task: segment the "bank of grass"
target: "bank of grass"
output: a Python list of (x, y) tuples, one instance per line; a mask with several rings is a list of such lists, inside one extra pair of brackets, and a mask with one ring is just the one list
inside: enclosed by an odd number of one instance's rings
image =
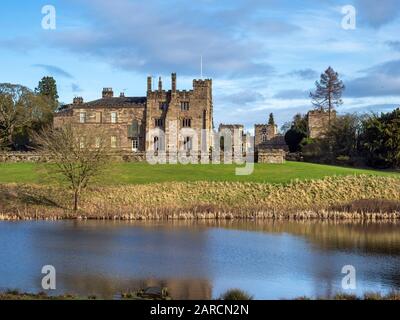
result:
[(67, 294), (63, 295), (53, 296), (46, 295), (48, 294), (44, 292), (34, 293), (30, 293), (22, 292), (18, 290), (8, 290), (4, 292), (0, 292), (0, 300), (88, 300), (95, 299), (95, 297), (91, 297), (91, 296), (83, 298), (80, 298), (76, 296)]
[[(235, 165), (152, 165), (145, 163), (113, 163), (106, 172), (98, 181), (98, 185), (122, 185), (159, 183), (168, 182), (194, 182), (199, 181), (222, 182), (248, 182), (271, 183), (286, 183), (296, 179), (302, 180), (319, 179), (329, 176), (361, 175), (392, 176), (400, 176), (399, 173), (384, 171), (361, 169), (315, 164), (300, 162), (287, 162), (284, 164), (255, 164), (254, 171), (251, 175), (243, 176), (239, 176), (235, 175), (235, 169), (239, 166)], [(30, 163), (0, 163), (0, 183), (50, 184), (54, 181), (46, 176), (44, 167), (49, 165)]]
[[(266, 218), (279, 219), (342, 219), (360, 219), (364, 220), (395, 219), (400, 218), (399, 206), (400, 198), (400, 178), (392, 176), (351, 175), (347, 176), (327, 177), (316, 180), (295, 180), (285, 183), (274, 184), (253, 182), (215, 182), (211, 181), (154, 183), (141, 185), (98, 186), (90, 189), (84, 194), (80, 211), (74, 212), (70, 210), (72, 197), (63, 188), (47, 185), (0, 184), (0, 219), (62, 219), (71, 218), (94, 219), (148, 220), (197, 219), (262, 219)], [(381, 203), (386, 204), (385, 210), (381, 211)], [(364, 200), (366, 204), (359, 203)]]

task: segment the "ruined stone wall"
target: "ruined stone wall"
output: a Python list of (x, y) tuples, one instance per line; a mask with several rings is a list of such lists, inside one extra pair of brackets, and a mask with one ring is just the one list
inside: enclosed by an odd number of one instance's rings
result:
[(257, 147), (261, 145), (265, 140), (270, 140), (276, 137), (277, 135), (277, 126), (275, 125), (261, 124), (256, 124), (255, 127), (255, 146)]
[[(329, 112), (325, 111), (315, 110), (308, 112), (307, 119), (308, 117), (308, 133), (309, 137), (314, 139), (316, 138), (320, 138), (324, 137), (326, 131), (329, 126)], [(336, 117), (336, 111), (333, 110), (331, 113), (331, 120), (335, 119)]]
[(262, 149), (282, 149), (286, 151), (288, 150), (288, 146), (287, 146), (285, 141), (284, 136), (278, 133), (277, 125), (259, 124), (255, 124), (255, 150)]
[(284, 150), (274, 149), (269, 150), (267, 149), (262, 149), (257, 151), (257, 162), (260, 163), (282, 164), (285, 162), (285, 154), (286, 154)]

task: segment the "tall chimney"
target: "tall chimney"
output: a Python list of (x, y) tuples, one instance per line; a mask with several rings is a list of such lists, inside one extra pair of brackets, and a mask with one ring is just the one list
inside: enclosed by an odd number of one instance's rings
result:
[(177, 85), (176, 80), (176, 73), (172, 73), (171, 76), (171, 80), (172, 92), (176, 92), (176, 87), (177, 89), (176, 83)]
[(159, 78), (158, 87), (158, 91), (160, 91), (161, 93), (162, 89), (162, 80), (160, 76)]
[(112, 98), (113, 96), (113, 89), (111, 88), (103, 88), (102, 95), (103, 98)]
[(81, 97), (75, 97), (73, 100), (73, 104), (83, 104), (83, 98)]
[(152, 91), (152, 78), (153, 77), (149, 76), (147, 78), (147, 91), (150, 92)]

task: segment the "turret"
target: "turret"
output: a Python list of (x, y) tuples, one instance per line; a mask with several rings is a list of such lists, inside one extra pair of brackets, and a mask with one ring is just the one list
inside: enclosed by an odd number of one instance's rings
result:
[(172, 73), (171, 76), (171, 88), (173, 93), (177, 92), (176, 91), (177, 86), (176, 77), (176, 73)]

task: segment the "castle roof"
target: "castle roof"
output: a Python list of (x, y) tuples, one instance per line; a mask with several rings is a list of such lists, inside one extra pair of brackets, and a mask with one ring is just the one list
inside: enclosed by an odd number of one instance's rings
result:
[(228, 128), (228, 129), (232, 128), (236, 128), (241, 129), (239, 128), (244, 128), (244, 125), (240, 124), (221, 124), (220, 123), (219, 128)]
[(76, 105), (71, 105), (71, 106), (79, 108), (94, 108), (99, 107), (97, 108), (110, 107), (140, 107), (147, 102), (147, 97), (108, 97)]

